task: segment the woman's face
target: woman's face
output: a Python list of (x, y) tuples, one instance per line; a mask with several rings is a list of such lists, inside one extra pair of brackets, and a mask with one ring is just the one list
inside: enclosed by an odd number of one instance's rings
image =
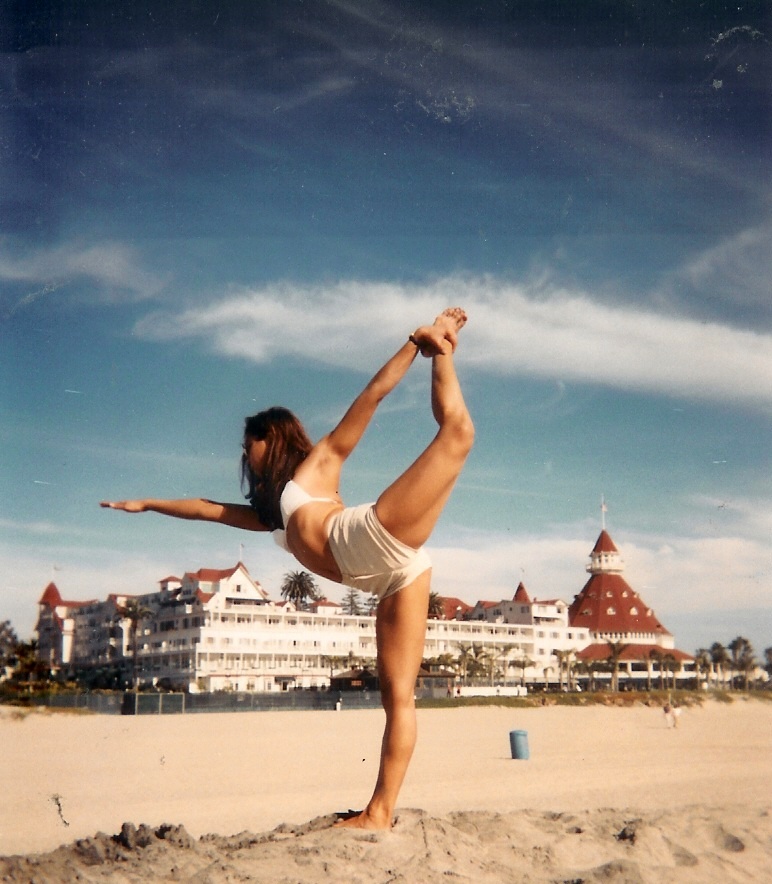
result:
[(267, 448), (267, 444), (265, 440), (257, 440), (252, 437), (247, 436), (243, 445), (244, 455), (253, 473), (258, 474), (262, 471)]

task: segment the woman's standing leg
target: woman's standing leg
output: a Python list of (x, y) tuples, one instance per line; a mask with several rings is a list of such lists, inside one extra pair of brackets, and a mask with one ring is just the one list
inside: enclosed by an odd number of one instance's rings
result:
[[(372, 798), (362, 813), (340, 824), (359, 828), (387, 828), (391, 826), (396, 803), (416, 742), (415, 686), (424, 651), (431, 571), (427, 569), (413, 583), (379, 603), (376, 620), (378, 661), (381, 695), (386, 717), (378, 778)], [(381, 524), (396, 538), (415, 549), (422, 546), (430, 535), (459, 475), (473, 443), (474, 430), (455, 371), (452, 352), (442, 351), (432, 357), (432, 411), (440, 429), (424, 453), (379, 497), (374, 509)], [(466, 318), (462, 310), (450, 309), (434, 321), (451, 344)]]
[(382, 743), (379, 773), (373, 794), (365, 810), (359, 815), (343, 821), (337, 825), (361, 828), (385, 829), (391, 826), (396, 803), (416, 742), (415, 685), (424, 650), (431, 570), (426, 570), (413, 583), (379, 603), (376, 618), (376, 630), (381, 698), (386, 716), (386, 721)]

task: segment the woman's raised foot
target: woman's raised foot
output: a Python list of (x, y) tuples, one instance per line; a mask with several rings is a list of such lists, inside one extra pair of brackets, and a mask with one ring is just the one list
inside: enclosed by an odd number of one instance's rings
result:
[(467, 316), (462, 307), (448, 307), (440, 315), (436, 317), (434, 324), (444, 329), (447, 329), (455, 333), (459, 331), (467, 322)]
[(459, 307), (451, 307), (443, 311), (435, 320), (431, 326), (424, 326), (415, 331), (412, 337), (418, 346), (422, 355), (428, 357), (443, 355), (454, 352), (457, 344), (457, 334), (467, 321), (466, 311)]

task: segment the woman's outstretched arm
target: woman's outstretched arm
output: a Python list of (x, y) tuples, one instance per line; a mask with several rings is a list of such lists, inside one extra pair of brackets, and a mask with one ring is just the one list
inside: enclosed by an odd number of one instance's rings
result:
[(327, 437), (326, 441), (334, 453), (343, 460), (351, 453), (360, 440), (381, 401), (396, 387), (405, 375), (418, 354), (418, 347), (409, 340), (373, 377), (354, 401), (338, 424)]
[(324, 441), (339, 459), (344, 460), (357, 445), (380, 403), (402, 380), (419, 352), (426, 357), (455, 350), (456, 338), (455, 330), (448, 323), (435, 325), (420, 327), (397, 352), (373, 377), (362, 392), (352, 404), (340, 422)]
[(104, 501), (100, 503), (101, 507), (120, 510), (131, 513), (154, 512), (175, 518), (215, 522), (229, 526), (254, 531), (269, 531), (260, 521), (255, 511), (249, 505), (222, 503), (206, 499), (185, 499), (175, 500), (153, 499), (139, 499), (120, 501)]

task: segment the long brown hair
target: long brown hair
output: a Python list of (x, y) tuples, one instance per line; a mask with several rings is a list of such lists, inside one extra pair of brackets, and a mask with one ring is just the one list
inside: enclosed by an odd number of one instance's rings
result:
[(258, 475), (251, 468), (245, 450), (241, 462), (242, 487), (249, 489), (245, 495), (257, 513), (261, 523), (271, 530), (284, 527), (279, 504), (282, 491), (300, 463), (307, 457), (313, 446), (303, 426), (296, 416), (286, 408), (274, 406), (245, 419), (244, 439), (264, 440), (267, 445), (266, 454), (262, 470)]

